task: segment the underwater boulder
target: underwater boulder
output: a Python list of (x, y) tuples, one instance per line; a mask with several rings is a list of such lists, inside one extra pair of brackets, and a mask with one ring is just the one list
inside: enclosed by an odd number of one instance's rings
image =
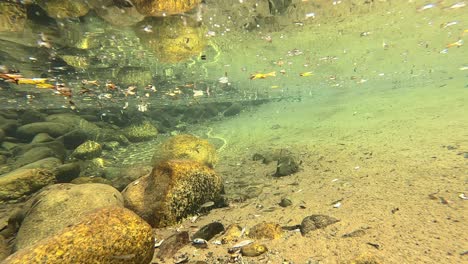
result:
[(31, 142), (32, 144), (39, 143), (50, 142), (56, 140), (48, 134), (46, 133), (39, 133), (35, 135)]
[(201, 0), (132, 0), (132, 2), (135, 6), (138, 12), (146, 16), (164, 16), (168, 15), (181, 14), (185, 12), (189, 11), (193, 9), (200, 4)]
[(6, 259), (2, 264), (21, 264), (26, 263), (33, 264), (46, 263), (51, 264), (74, 263), (90, 263), (113, 264), (118, 263), (135, 264), (150, 263), (154, 252), (154, 239), (151, 227), (134, 213), (127, 209), (116, 206), (98, 209), (88, 214), (83, 215), (78, 223), (65, 228), (55, 235), (49, 237), (39, 241), (31, 246), (18, 251)]
[(197, 213), (201, 205), (209, 201), (219, 201), (221, 193), (223, 189), (222, 179), (210, 168), (198, 162), (189, 160), (170, 160), (161, 163), (153, 169), (152, 173), (137, 180), (129, 184), (126, 189), (122, 192), (126, 207), (134, 211), (154, 227), (163, 227), (176, 224), (180, 220), (189, 215)]
[(0, 32), (22, 32), (26, 23), (27, 17), (26, 9), (24, 5), (17, 3), (2, 1), (0, 4)]
[(41, 159), (23, 166), (17, 169), (42, 169), (53, 170), (57, 167), (62, 165), (62, 161), (58, 158), (54, 157), (48, 157)]
[(139, 142), (151, 140), (156, 138), (158, 134), (158, 131), (156, 127), (149, 122), (147, 121), (146, 121), (141, 124), (137, 125), (133, 125), (124, 129), (123, 134), (127, 137), (129, 141), (134, 142)]
[(165, 141), (155, 152), (152, 159), (153, 165), (155, 165), (159, 162), (172, 159), (184, 159), (197, 161), (210, 167), (214, 167), (218, 160), (216, 150), (214, 146), (206, 140), (197, 137), (189, 134), (181, 134), (172, 137)]
[(28, 124), (18, 127), (16, 133), (18, 138), (26, 140), (30, 140), (36, 135), (40, 133), (46, 133), (53, 137), (58, 137), (67, 133), (72, 129), (65, 124), (61, 123), (51, 122), (37, 122)]
[(98, 208), (110, 206), (116, 206), (123, 207), (123, 199), (119, 191), (109, 185), (93, 183), (77, 185), (73, 184), (55, 184), (45, 188), (31, 197), (27, 202), (24, 208), (24, 218), (18, 232), (15, 243), (15, 250), (19, 250), (32, 245), (38, 241), (56, 234), (65, 227), (76, 224), (80, 217)]
[(100, 156), (102, 152), (102, 146), (98, 143), (94, 141), (88, 140), (76, 148), (71, 155), (73, 157), (78, 159), (87, 160), (95, 158)]
[(53, 151), (53, 150), (47, 147), (37, 147), (29, 150), (16, 158), (15, 165), (16, 167), (20, 167), (46, 158), (52, 157), (62, 159), (64, 158), (57, 154)]
[(35, 192), (48, 185), (55, 183), (56, 179), (54, 174), (50, 170), (42, 169), (18, 169), (13, 171), (6, 174), (0, 175), (0, 203), (1, 203), (22, 198)]

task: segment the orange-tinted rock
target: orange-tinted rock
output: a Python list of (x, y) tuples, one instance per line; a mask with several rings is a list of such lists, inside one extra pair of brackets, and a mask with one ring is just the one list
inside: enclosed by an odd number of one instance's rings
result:
[(154, 250), (154, 240), (151, 227), (139, 217), (128, 209), (117, 207), (105, 207), (97, 210), (89, 214), (84, 216), (80, 222), (64, 229), (58, 234), (42, 240), (32, 246), (19, 251), (7, 258), (2, 264), (34, 264), (45, 263), (52, 264), (75, 263), (89, 263), (112, 264), (122, 263), (131, 264), (135, 264), (150, 263)]
[(193, 160), (205, 164), (210, 167), (214, 166), (218, 160), (216, 150), (213, 145), (206, 140), (197, 137), (192, 135), (186, 134), (181, 134), (170, 138), (161, 145), (155, 152), (152, 159), (155, 166), (159, 162), (164, 161), (172, 159), (184, 159)]
[(257, 239), (277, 239), (281, 237), (283, 232), (281, 227), (279, 224), (273, 223), (268, 223), (264, 222), (256, 225), (251, 228), (248, 234), (249, 237)]
[(170, 160), (161, 163), (153, 169), (152, 173), (137, 180), (127, 186), (123, 193), (126, 207), (134, 211), (153, 226), (158, 227), (162, 227), (175, 224), (182, 219), (192, 214), (197, 213), (201, 205), (209, 201), (216, 201), (220, 199), (220, 195), (223, 189), (222, 179), (210, 168), (195, 161), (187, 160)]

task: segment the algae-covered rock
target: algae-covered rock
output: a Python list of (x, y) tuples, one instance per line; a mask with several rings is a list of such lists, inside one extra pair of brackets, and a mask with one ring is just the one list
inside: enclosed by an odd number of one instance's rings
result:
[(213, 145), (208, 142), (208, 141), (189, 134), (181, 134), (170, 138), (161, 145), (161, 147), (156, 150), (152, 158), (153, 164), (157, 164), (159, 162), (172, 159), (185, 159), (197, 161), (206, 165), (210, 167), (214, 167), (218, 159), (216, 151)]
[(16, 32), (23, 31), (27, 18), (26, 9), (24, 5), (16, 3), (4, 1), (0, 1), (0, 32)]
[(16, 167), (20, 167), (49, 157), (62, 158), (51, 149), (46, 147), (36, 147), (38, 148), (33, 148), (27, 151), (17, 158), (15, 165)]
[(156, 127), (154, 126), (149, 122), (143, 122), (142, 124), (138, 125), (134, 125), (124, 129), (124, 135), (132, 142), (138, 142), (145, 141), (153, 139), (158, 135), (158, 131)]
[(136, 32), (141, 41), (142, 45), (149, 50), (153, 52), (156, 57), (162, 62), (167, 63), (177, 63), (185, 61), (195, 56), (197, 56), (203, 51), (207, 44), (207, 40), (205, 38), (205, 30), (194, 23), (185, 23), (178, 17), (167, 17), (163, 19), (155, 19), (148, 21), (145, 20), (143, 25), (150, 26), (153, 28), (152, 32), (147, 32), (140, 30)]
[(87, 160), (88, 159), (92, 159), (100, 156), (102, 152), (102, 148), (100, 144), (94, 141), (88, 140), (79, 146), (73, 151), (72, 156), (73, 157), (79, 159)]
[(218, 201), (223, 188), (222, 179), (210, 168), (195, 161), (187, 160), (170, 160), (161, 163), (153, 169), (152, 173), (137, 180), (128, 185), (123, 192), (126, 207), (131, 209), (142, 217), (155, 227), (162, 227), (175, 224), (178, 221), (191, 214), (197, 213), (201, 205), (209, 201)]
[(200, 4), (201, 0), (133, 0), (132, 2), (140, 13), (147, 16), (164, 16), (168, 15), (179, 14), (189, 11), (194, 8), (199, 4)]
[(15, 243), (15, 249), (18, 250), (34, 244), (38, 241), (56, 234), (61, 230), (66, 227), (76, 223), (84, 215), (98, 208), (110, 206), (118, 206), (123, 207), (123, 199), (119, 191), (109, 185), (93, 183), (77, 185), (73, 184), (55, 184), (45, 188), (30, 198), (26, 204), (24, 218), (17, 235)]
[(273, 223), (262, 222), (252, 227), (249, 231), (248, 236), (252, 238), (259, 239), (277, 239), (281, 238), (283, 232), (281, 227), (279, 224)]
[(55, 140), (49, 134), (45, 133), (39, 133), (35, 135), (31, 142), (32, 143), (40, 143), (49, 142)]
[(243, 233), (243, 229), (240, 225), (236, 224), (230, 224), (226, 229), (222, 238), (221, 239), (222, 244), (227, 244), (231, 243), (236, 242), (242, 237)]
[(96, 141), (117, 141), (126, 146), (129, 142), (127, 138), (122, 134), (118, 131), (111, 129), (100, 128), (95, 124), (90, 122), (75, 114), (66, 113), (64, 114), (58, 114), (50, 115), (46, 117), (46, 121), (60, 123), (65, 124), (71, 128), (78, 130), (73, 133), (71, 133), (64, 135), (65, 144), (66, 144), (68, 148), (67, 137), (68, 135), (70, 139), (74, 139), (78, 140), (73, 144), (79, 143), (77, 142), (85, 138)]
[(34, 264), (45, 263), (52, 264), (75, 263), (89, 263), (112, 264), (122, 263), (131, 264), (137, 264), (150, 263), (154, 249), (154, 239), (151, 227), (139, 217), (131, 211), (127, 209), (115, 206), (102, 208), (83, 216), (79, 222), (69, 227), (64, 228), (57, 234), (39, 241), (32, 246), (18, 251), (6, 259), (2, 264)]
[(85, 0), (37, 0), (36, 2), (41, 8), (45, 10), (50, 17), (55, 18), (75, 18), (83, 16), (87, 14), (89, 10), (89, 8)]
[(53, 184), (56, 180), (55, 175), (51, 171), (43, 169), (19, 169), (0, 176), (0, 203), (21, 198), (27, 195), (31, 194), (48, 185)]
[(57, 137), (65, 134), (71, 130), (70, 127), (65, 124), (53, 122), (35, 122), (37, 123), (32, 123), (24, 125), (18, 128), (16, 132), (18, 138), (30, 140), (37, 134), (42, 133), (46, 133), (53, 137)]

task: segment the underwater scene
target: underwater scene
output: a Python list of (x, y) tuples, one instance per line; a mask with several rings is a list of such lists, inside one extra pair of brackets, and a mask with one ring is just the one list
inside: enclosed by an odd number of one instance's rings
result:
[(326, 263), (363, 264), (408, 263), (467, 263), (468, 179), (468, 49), (468, 2), (459, 0), (36, 0), (0, 0), (0, 264), (110, 263), (153, 264), (175, 263), (210, 264), (234, 263), (313, 264)]

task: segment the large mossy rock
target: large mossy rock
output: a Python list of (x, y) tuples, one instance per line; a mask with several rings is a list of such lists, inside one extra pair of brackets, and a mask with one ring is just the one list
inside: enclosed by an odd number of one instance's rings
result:
[(123, 207), (123, 199), (119, 191), (108, 185), (94, 183), (96, 184), (83, 184), (79, 185), (71, 184), (56, 184), (46, 187), (28, 200), (23, 213), (25, 217), (21, 225), (16, 238), (15, 249), (18, 250), (34, 244), (38, 241), (56, 234), (61, 230), (66, 227), (76, 223), (80, 217), (98, 208), (110, 206), (118, 206)]
[(197, 137), (192, 135), (186, 134), (181, 134), (170, 138), (161, 145), (155, 152), (152, 159), (154, 165), (162, 161), (173, 159), (185, 159), (197, 161), (210, 167), (214, 167), (218, 160), (216, 150), (214, 146), (206, 140)]
[(26, 140), (30, 140), (36, 135), (40, 133), (46, 133), (53, 137), (57, 137), (65, 134), (71, 130), (71, 128), (65, 124), (53, 122), (35, 122), (37, 123), (32, 123), (24, 125), (18, 128), (16, 132), (18, 137)]
[(201, 205), (209, 201), (218, 201), (223, 190), (223, 185), (221, 177), (216, 174), (212, 169), (198, 162), (189, 160), (170, 160), (161, 163), (153, 169), (152, 173), (137, 180), (128, 185), (126, 189), (122, 192), (126, 207), (134, 211), (154, 227), (162, 227), (172, 225), (184, 218), (199, 211)]
[(79, 222), (63, 229), (56, 235), (43, 239), (32, 246), (23, 249), (8, 257), (2, 264), (34, 264), (45, 263), (52, 264), (75, 263), (89, 263), (112, 264), (122, 263), (131, 264), (139, 264), (150, 263), (154, 250), (154, 239), (151, 227), (133, 212), (127, 209), (115, 206), (102, 208), (83, 216)]
[(149, 122), (143, 122), (143, 123), (139, 125), (135, 125), (128, 127), (124, 130), (124, 135), (132, 142), (138, 142), (150, 140), (156, 138), (158, 134), (158, 131), (156, 127)]
[(56, 179), (54, 174), (50, 170), (40, 169), (19, 169), (0, 176), (0, 204), (12, 200), (16, 200), (22, 198), (35, 192), (48, 185), (55, 183)]
[(140, 13), (147, 16), (164, 16), (168, 15), (179, 14), (189, 11), (197, 6), (202, 0), (132, 0), (132, 2)]

